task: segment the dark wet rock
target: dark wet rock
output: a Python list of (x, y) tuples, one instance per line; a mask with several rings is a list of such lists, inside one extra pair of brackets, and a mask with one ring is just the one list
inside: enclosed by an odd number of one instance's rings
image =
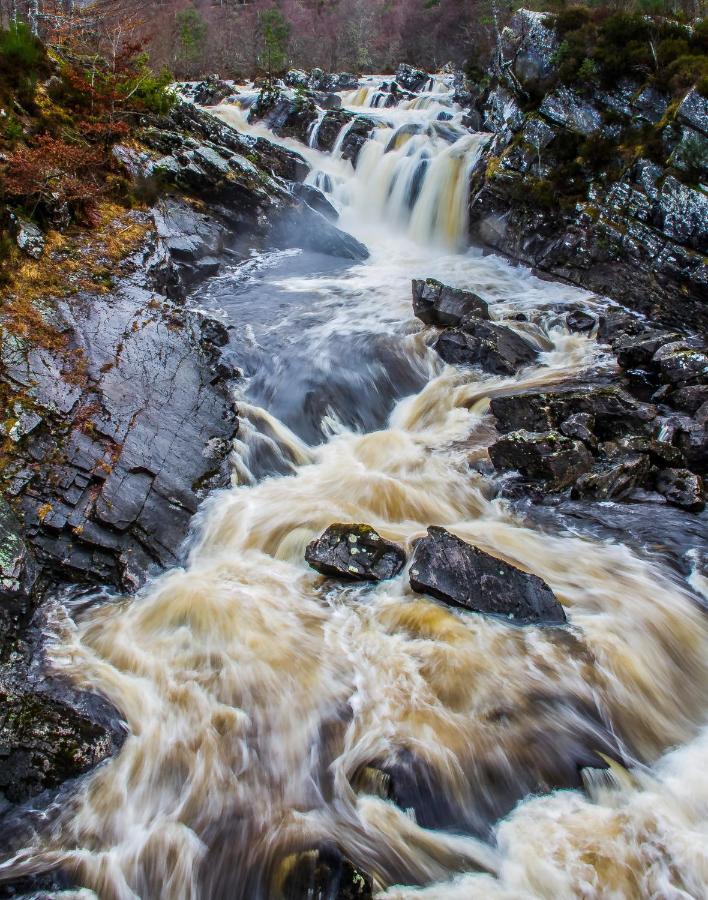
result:
[[(44, 416), (44, 423), (22, 438), (21, 451), (32, 467), (17, 463), (5, 470), (5, 484), (24, 520), (24, 537), (45, 569), (76, 580), (97, 581), (132, 590), (143, 581), (149, 569), (177, 563), (191, 518), (208, 486), (228, 483), (227, 455), (239, 424), (228, 388), (215, 368), (223, 335), (206, 335), (202, 328), (215, 329), (156, 291), (152, 285), (169, 277), (170, 257), (145, 213), (130, 214), (148, 229), (143, 250), (115, 267), (118, 284), (109, 294), (76, 294), (54, 303), (54, 320), (63, 333), (67, 347), (55, 351), (5, 341), (2, 358), (2, 377), (25, 387)], [(66, 353), (80, 353), (85, 365), (79, 383), (66, 368)]]
[(219, 320), (203, 314), (198, 321), (198, 325), (200, 333), (200, 342), (202, 346), (207, 345), (207, 348), (220, 348), (226, 346), (229, 341), (229, 335), (226, 326)]
[(530, 342), (508, 327), (468, 317), (464, 321), (461, 328), (444, 331), (439, 337), (435, 345), (435, 349), (445, 361), (452, 364), (478, 366), (487, 372), (502, 375), (513, 375), (521, 368), (535, 361), (538, 356), (538, 351)]
[(685, 460), (679, 448), (670, 443), (651, 437), (634, 435), (620, 438), (616, 441), (605, 442), (602, 446), (603, 452), (610, 457), (626, 451), (648, 455), (652, 465), (659, 468), (680, 467), (685, 466)]
[(488, 304), (473, 292), (447, 286), (434, 279), (413, 280), (412, 287), (414, 315), (426, 324), (440, 327), (459, 326), (465, 317), (472, 316), (482, 319), (489, 319)]
[(651, 367), (654, 355), (660, 347), (679, 338), (679, 334), (658, 330), (643, 331), (637, 335), (623, 335), (613, 340), (612, 347), (617, 356), (620, 366), (625, 369), (642, 368)]
[(170, 280), (170, 291), (182, 295), (205, 278), (217, 273), (231, 241), (230, 229), (218, 218), (200, 211), (184, 201), (168, 197), (158, 203), (153, 213), (158, 237), (169, 255), (171, 263)]
[(276, 245), (286, 247), (296, 246), (316, 252), (338, 257), (359, 261), (367, 259), (369, 255), (368, 249), (354, 237), (336, 227), (328, 218), (306, 204), (302, 204), (297, 208), (286, 211), (271, 225), (271, 239)]
[(665, 344), (654, 354), (652, 362), (658, 369), (662, 381), (675, 385), (708, 384), (708, 352), (703, 349), (692, 347), (684, 342), (676, 342), (671, 344)]
[(426, 536), (416, 543), (410, 567), (410, 584), (416, 592), (429, 594), (443, 601), (480, 613), (503, 616), (518, 624), (544, 623), (549, 624), (561, 624), (565, 622), (565, 612), (547, 584), (537, 576), (525, 572), (463, 541), (440, 527), (430, 527)]
[(702, 253), (708, 252), (708, 197), (702, 190), (685, 185), (669, 174), (663, 182), (654, 209), (653, 224), (664, 234), (676, 241)]
[(327, 73), (318, 68), (313, 68), (307, 77), (307, 84), (312, 90), (325, 92), (354, 90), (360, 85), (357, 77), (350, 73)]
[(569, 417), (578, 413), (586, 413), (594, 418), (593, 431), (601, 440), (624, 434), (646, 431), (657, 416), (657, 409), (653, 406), (639, 401), (620, 388), (612, 386), (591, 386), (584, 389), (535, 393), (531, 392), (508, 396), (493, 398), (490, 405), (492, 414), (497, 418), (497, 429), (503, 433), (523, 429), (535, 432), (542, 432), (559, 428)]
[(313, 185), (305, 184), (297, 184), (293, 186), (294, 193), (310, 207), (323, 215), (331, 221), (336, 221), (339, 217), (338, 212), (327, 198), (323, 192)]
[(372, 118), (346, 110), (342, 109), (327, 112), (321, 122), (317, 134), (317, 148), (330, 152), (333, 150), (343, 128), (347, 127), (347, 132), (342, 141), (340, 149), (343, 158), (349, 160), (355, 165), (359, 152), (368, 139), (376, 124)]
[(593, 470), (580, 476), (570, 492), (573, 498), (605, 500), (624, 497), (647, 480), (650, 469), (650, 461), (648, 456), (643, 454), (629, 454), (625, 456), (619, 455), (599, 463)]
[(490, 458), (497, 471), (517, 471), (528, 480), (544, 482), (552, 489), (561, 489), (575, 482), (577, 478), (593, 466), (593, 457), (583, 442), (564, 435), (556, 431), (537, 433), (520, 430), (505, 435), (489, 447)]
[[(680, 450), (684, 457), (688, 468), (693, 472), (704, 475), (708, 472), (708, 426), (706, 422), (706, 415), (708, 411), (705, 404), (697, 411), (695, 420), (688, 418), (681, 418), (673, 427), (672, 443)], [(701, 417), (701, 410), (705, 412)]]
[(708, 100), (693, 88), (686, 95), (679, 106), (677, 112), (677, 119), (684, 124), (708, 137)]
[[(646, 315), (650, 320), (675, 327), (708, 328), (708, 199), (699, 185), (704, 167), (706, 101), (693, 90), (677, 108), (666, 94), (650, 84), (620, 82), (609, 90), (588, 82), (581, 90), (558, 84), (558, 39), (546, 14), (520, 10), (503, 33), (504, 64), (493, 63), (487, 96), (476, 105), (486, 113), (485, 126), (496, 133), (473, 168), (470, 187), (469, 230), (471, 239), (520, 262), (616, 300)], [(632, 165), (611, 147), (623, 146), (625, 132), (638, 122), (664, 144), (650, 160), (637, 156)], [(602, 163), (576, 152), (580, 147), (599, 148), (608, 158)], [(569, 154), (575, 158), (573, 173), (558, 179), (555, 173), (569, 165)]]
[(5, 689), (0, 680), (0, 706), (3, 712), (0, 722), (0, 796), (13, 804), (20, 803), (92, 768), (116, 751), (112, 736), (109, 729), (52, 697), (39, 692), (17, 692)]
[(329, 527), (322, 536), (309, 544), (305, 556), (307, 562), (320, 573), (325, 575), (362, 581), (379, 581), (393, 578), (401, 571), (406, 561), (405, 553), (399, 546), (380, 537), (374, 529), (366, 525), (356, 525), (336, 524)]
[(263, 138), (257, 138), (253, 143), (253, 150), (257, 153), (260, 167), (271, 175), (282, 178), (289, 181), (298, 183), (304, 181), (311, 168), (301, 155), (269, 141)]
[(283, 866), (284, 872), (281, 889), (276, 896), (286, 900), (299, 900), (306, 897), (319, 898), (323, 900), (370, 900), (373, 896), (372, 878), (359, 869), (335, 847), (329, 845), (298, 853), (286, 859)]
[(0, 662), (12, 651), (13, 643), (19, 635), (22, 628), (27, 622), (33, 608), (33, 590), (37, 577), (37, 567), (29, 547), (24, 538), (20, 524), (4, 499), (0, 495)]
[(544, 84), (555, 69), (555, 55), (558, 49), (559, 41), (554, 29), (548, 25), (546, 13), (521, 8), (513, 17), (502, 33), (502, 44), (505, 59), (511, 60), (514, 74), (523, 85), (536, 87)]
[(295, 93), (285, 89), (281, 83), (268, 80), (261, 83), (259, 93), (255, 101), (249, 106), (248, 115), (249, 121), (261, 121), (277, 135), (293, 137), (306, 143), (309, 129), (317, 117), (317, 107), (308, 92), (300, 91)]
[[(29, 550), (23, 538), (20, 525), (7, 502), (0, 496), (0, 603), (4, 604), (7, 599), (21, 595), (26, 597), (30, 595), (36, 576), (36, 568)], [(2, 632), (5, 633), (7, 627), (3, 627)]]
[(500, 131), (506, 128), (513, 132), (517, 131), (524, 125), (524, 116), (515, 97), (504, 87), (498, 86), (489, 93), (484, 110), (486, 130)]
[(525, 142), (531, 146), (539, 153), (556, 137), (557, 131), (543, 119), (539, 117), (534, 116), (527, 118), (523, 129), (523, 138)]
[(566, 324), (569, 330), (573, 332), (584, 333), (590, 332), (597, 325), (597, 318), (591, 314), (582, 310), (573, 310), (566, 315)]
[(600, 315), (598, 328), (597, 339), (600, 343), (613, 344), (630, 336), (636, 336), (650, 329), (637, 315), (618, 307), (611, 306)]
[(672, 504), (693, 512), (701, 512), (705, 507), (705, 497), (703, 479), (687, 469), (664, 469), (659, 472), (656, 478), (656, 489)]
[(568, 417), (560, 426), (560, 430), (563, 435), (580, 440), (593, 451), (596, 449), (598, 442), (593, 430), (595, 423), (594, 417), (588, 413), (577, 413)]
[(193, 102), (201, 106), (214, 106), (220, 104), (229, 97), (233, 95), (235, 91), (233, 83), (222, 81), (218, 75), (212, 75), (204, 81), (197, 83), (193, 88), (191, 95)]
[(390, 152), (400, 146), (398, 143), (399, 138), (409, 136), (415, 136), (423, 133), (425, 129), (421, 123), (406, 123), (396, 129), (385, 148), (386, 153)]
[(590, 103), (574, 91), (563, 85), (545, 97), (539, 108), (539, 112), (553, 123), (564, 127), (571, 131), (587, 135), (599, 130), (602, 124), (602, 118), (600, 112)]
[(353, 121), (354, 115), (350, 111), (340, 109), (327, 112), (320, 124), (317, 135), (317, 146), (320, 150), (331, 152), (342, 128), (349, 123)]
[(342, 143), (341, 150), (343, 158), (352, 162), (355, 167), (356, 165), (360, 151), (369, 139), (372, 131), (375, 126), (373, 120), (367, 117), (357, 116), (352, 126), (347, 133)]
[(308, 81), (309, 80), (308, 73), (302, 70), (290, 69), (286, 73), (283, 79), (284, 82), (287, 86), (297, 88), (304, 88), (309, 86)]
[[(198, 165), (188, 154), (194, 147), (195, 139), (205, 142), (208, 148), (219, 148), (219, 152), (230, 159), (232, 170), (230, 181), (239, 181), (253, 189), (267, 184), (268, 191), (273, 193), (274, 189), (263, 176), (264, 171), (289, 180), (303, 180), (309, 170), (309, 166), (299, 154), (261, 138), (255, 139), (242, 135), (238, 131), (207, 112), (187, 103), (180, 103), (172, 111), (168, 120), (171, 130), (162, 133), (166, 143), (155, 146), (159, 151), (170, 155), (177, 150), (182, 150), (183, 165), (190, 163)], [(141, 133), (141, 138), (149, 145), (155, 144), (155, 137), (151, 141), (149, 134)], [(258, 165), (250, 161), (254, 154)], [(180, 160), (175, 160), (179, 169)]]
[(693, 416), (700, 408), (703, 404), (708, 403), (708, 385), (692, 385), (681, 387), (670, 393), (667, 398), (667, 401), (672, 407)]
[(418, 92), (422, 90), (428, 83), (430, 76), (425, 72), (406, 64), (400, 64), (397, 69), (395, 75), (397, 83), (407, 91)]
[(638, 95), (632, 100), (631, 107), (631, 111), (639, 122), (652, 124), (656, 124), (662, 119), (666, 112), (669, 103), (670, 97), (653, 86), (649, 85), (640, 91)]

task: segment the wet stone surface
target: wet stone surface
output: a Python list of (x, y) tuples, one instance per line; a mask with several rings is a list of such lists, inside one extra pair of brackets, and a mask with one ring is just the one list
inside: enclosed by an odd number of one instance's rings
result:
[(475, 366), (480, 366), (484, 372), (502, 375), (513, 375), (521, 368), (535, 361), (538, 356), (538, 351), (530, 342), (510, 328), (490, 322), (481, 321), (468, 315), (463, 321), (460, 328), (443, 331), (435, 345), (436, 350), (447, 363)]
[(405, 552), (399, 546), (380, 537), (374, 529), (366, 525), (356, 525), (336, 524), (329, 527), (322, 536), (308, 545), (305, 556), (307, 562), (320, 573), (328, 576), (360, 581), (383, 581), (394, 577), (401, 571), (406, 561)]
[(458, 326), (468, 316), (484, 319), (489, 319), (488, 304), (472, 292), (449, 287), (434, 279), (412, 281), (413, 305), (414, 314), (426, 324), (441, 327)]
[(474, 612), (504, 617), (514, 624), (562, 624), (566, 621), (563, 608), (547, 584), (537, 576), (525, 572), (468, 544), (442, 528), (430, 527), (427, 535), (416, 544), (410, 567), (410, 584), (414, 590)]

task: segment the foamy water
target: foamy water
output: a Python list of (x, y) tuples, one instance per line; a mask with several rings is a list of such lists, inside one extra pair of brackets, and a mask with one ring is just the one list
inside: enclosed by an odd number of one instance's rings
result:
[[(283, 276), (281, 290), (316, 296), (321, 315), (307, 334), (314, 354), (341, 333), (404, 334), (403, 346), (427, 381), (419, 393), (398, 400), (384, 428), (363, 434), (332, 421), (327, 442), (310, 446), (266, 410), (244, 403), (233, 487), (210, 498), (200, 513), (198, 535), (185, 566), (166, 573), (132, 598), (117, 598), (59, 625), (51, 662), (78, 685), (106, 695), (124, 714), (131, 733), (119, 754), (85, 781), (59, 821), (33, 845), (0, 867), (3, 876), (60, 865), (103, 900), (282, 897), (283, 869), (293, 854), (330, 842), (370, 876), (385, 898), (702, 898), (708, 883), (708, 734), (705, 730), (708, 629), (689, 587), (624, 546), (534, 529), (517, 519), (474, 464), (485, 458), (490, 436), (489, 399), (498, 393), (553, 385), (608, 362), (592, 339), (563, 329), (554, 310), (570, 302), (602, 303), (573, 288), (539, 281), (527, 271), (465, 247), (467, 174), (488, 137), (463, 130), (446, 80), (436, 79), (425, 94), (390, 111), (374, 105), (381, 80), (367, 79), (343, 104), (379, 115), (380, 123), (356, 165), (289, 140), (312, 165), (311, 182), (328, 173), (344, 227), (369, 246), (372, 257), (343, 274)], [(444, 526), (465, 540), (544, 578), (567, 610), (568, 629), (523, 627), (449, 608), (411, 592), (406, 574), (373, 587), (325, 582), (304, 563), (305, 545), (333, 522), (365, 522), (409, 549), (431, 524)], [(410, 304), (410, 278), (430, 276), (474, 290), (489, 301), (493, 317), (521, 329), (545, 349), (537, 363), (509, 379), (445, 367), (429, 348), (433, 331), (415, 325)], [(407, 767), (429, 785), (437, 806), (416, 814), (381, 796), (375, 774)], [(249, 435), (264, 434), (289, 465), (290, 475), (257, 480), (249, 470)], [(235, 107), (220, 107), (216, 114), (249, 134), (266, 133)], [(551, 790), (560, 773), (570, 774), (585, 766), (585, 790)], [(441, 109), (453, 111), (453, 143), (429, 129)], [(520, 311), (532, 322), (508, 321)], [(612, 765), (599, 771), (600, 752)]]

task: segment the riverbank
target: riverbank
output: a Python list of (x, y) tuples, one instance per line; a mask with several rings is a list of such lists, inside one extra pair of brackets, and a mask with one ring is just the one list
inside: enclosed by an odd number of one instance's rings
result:
[[(606, 496), (578, 526), (544, 508), (519, 517), (519, 502), (548, 486), (517, 490), (491, 470), (488, 451), (498, 436), (491, 410), (506, 398), (556, 392), (618, 381), (617, 362), (597, 336), (608, 302), (560, 283), (544, 282), (494, 256), (463, 247), (465, 222), (459, 160), (434, 122), (461, 138), (460, 157), (473, 164), (483, 142), (467, 138), (445, 80), (410, 107), (380, 113), (373, 141), (360, 145), (356, 170), (345, 157), (346, 120), (330, 155), (287, 138), (259, 146), (268, 126), (247, 122), (236, 104), (217, 112), (242, 127), (240, 136), (191, 109), (195, 131), (149, 136), (185, 180), (198, 169), (215, 205), (224, 185), (204, 180), (217, 158), (189, 142), (207, 141), (234, 155), (234, 142), (295, 165), (298, 146), (309, 183), (326, 185), (339, 224), (351, 238), (333, 236), (343, 248), (368, 247), (364, 261), (267, 244), (251, 255), (242, 244), (214, 244), (224, 213), (179, 203), (157, 208), (179, 225), (154, 228), (170, 259), (209, 275), (193, 281), (183, 316), (207, 324), (209, 351), (187, 349), (182, 366), (198, 360), (219, 378), (238, 391), (236, 487), (216, 491), (202, 508), (189, 553), (134, 597), (90, 595), (59, 607), (48, 652), (52, 670), (84, 690), (99, 691), (127, 722), (121, 752), (74, 789), (33, 845), (16, 837), (12, 877), (58, 868), (100, 894), (128, 889), (142, 896), (245, 896), (302, 896), (306, 885), (414, 897), (416, 884), (448, 892), (448, 878), (466, 871), (464, 889), (488, 895), (505, 890), (504, 847), (495, 841), (498, 820), (531, 793), (609, 824), (593, 833), (603, 853), (653, 890), (652, 872), (689, 888), (695, 876), (693, 859), (677, 869), (661, 827), (638, 847), (630, 835), (637, 817), (621, 822), (610, 810), (624, 796), (619, 775), (607, 795), (587, 785), (602, 766), (632, 768), (634, 779), (669, 746), (694, 739), (703, 716), (705, 627), (691, 562), (701, 531), (676, 525), (698, 519), (656, 496)], [(320, 576), (305, 564), (306, 547), (335, 522), (366, 524), (410, 558), (431, 525), (542, 580), (552, 591), (569, 623), (545, 627), (453, 608), (433, 591), (411, 588), (409, 569), (374, 586)], [(410, 279), (431, 279), (476, 296), (459, 321), (435, 317), (436, 293), (413, 302)], [(600, 410), (568, 409), (550, 429), (584, 413), (587, 434), (564, 435), (593, 468), (593, 440), (607, 439)], [(627, 510), (655, 523), (669, 510), (676, 541), (665, 557), (654, 552), (656, 529), (625, 538)], [(587, 843), (562, 830), (568, 891), (577, 884)], [(395, 186), (397, 173), (412, 181), (411, 163), (428, 159), (414, 202)], [(630, 868), (615, 830), (625, 828), (627, 855), (659, 852), (659, 866)], [(436, 348), (451, 340), (471, 355), (448, 366)], [(665, 370), (651, 363), (658, 347), (647, 358), (646, 378), (661, 382)], [(484, 334), (466, 318), (485, 309)], [(404, 125), (417, 156), (395, 138)], [(658, 412), (640, 421), (661, 426), (670, 415)], [(146, 160), (132, 151), (125, 160), (138, 167)], [(556, 485), (561, 506), (570, 482)], [(176, 341), (162, 318), (157, 331)], [(614, 546), (603, 542), (609, 532), (623, 539)], [(533, 819), (534, 800), (519, 808)], [(205, 447), (209, 432), (194, 428)]]

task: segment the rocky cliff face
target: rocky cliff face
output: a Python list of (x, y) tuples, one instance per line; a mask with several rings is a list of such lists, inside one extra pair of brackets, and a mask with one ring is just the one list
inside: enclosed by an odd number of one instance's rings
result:
[(543, 271), (604, 294), (668, 323), (705, 327), (708, 322), (708, 197), (704, 187), (708, 179), (708, 100), (692, 87), (676, 96), (647, 82), (626, 78), (608, 88), (592, 77), (568, 87), (557, 76), (563, 45), (546, 14), (521, 9), (503, 34), (503, 63), (492, 70), (492, 86), (478, 93), (470, 112), (471, 124), (495, 133), (494, 140), (473, 171), (470, 199), (470, 238)]
[(143, 203), (132, 209), (104, 204), (94, 229), (35, 235), (23, 244), (27, 260), (3, 308), (0, 356), (0, 393), (7, 412), (3, 422), (0, 515), (0, 701), (6, 713), (0, 723), (0, 820), (8, 805), (22, 803), (86, 770), (114, 751), (123, 736), (116, 714), (96, 700), (66, 689), (46, 668), (43, 649), (58, 589), (93, 591), (99, 586), (130, 592), (140, 587), (148, 576), (180, 561), (192, 516), (209, 489), (230, 483), (229, 452), (239, 424), (233, 391), (239, 376), (220, 356), (229, 335), (222, 323), (190, 308), (186, 300), (191, 290), (225, 264), (260, 246), (298, 246), (355, 259), (366, 257), (367, 249), (339, 229), (317, 209), (320, 193), (298, 185), (309, 169), (300, 157), (266, 141), (247, 139), (188, 104), (179, 104), (169, 116), (138, 132), (138, 143), (114, 148), (115, 159), (137, 190), (159, 196), (153, 207)]

